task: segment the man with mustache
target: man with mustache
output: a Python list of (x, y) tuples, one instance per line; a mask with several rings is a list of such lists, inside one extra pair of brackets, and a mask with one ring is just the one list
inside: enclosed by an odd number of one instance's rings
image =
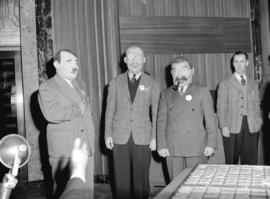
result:
[(174, 85), (161, 92), (161, 97), (159, 102), (157, 122), (157, 146), (159, 155), (166, 158), (167, 167), (171, 181), (185, 168), (192, 167), (199, 163), (205, 163), (207, 158), (208, 157), (213, 155), (217, 140), (216, 139), (217, 127), (215, 114), (214, 112), (212, 98), (208, 89), (204, 87), (192, 83), (192, 77), (194, 73), (194, 68), (186, 58), (182, 57), (177, 57), (172, 61), (171, 68), (171, 73), (174, 83)]
[(61, 49), (56, 54), (54, 58), (54, 66), (56, 70), (56, 75), (40, 85), (38, 96), (40, 107), (44, 116), (48, 123), (47, 126), (47, 141), (48, 145), (49, 161), (51, 165), (54, 182), (54, 195), (56, 199), (61, 194), (65, 187), (66, 183), (69, 178), (69, 174), (70, 158), (74, 140), (78, 138), (87, 143), (88, 155), (88, 159), (86, 171), (86, 178), (85, 180), (87, 189), (93, 190), (94, 186), (93, 178), (94, 168), (94, 125), (91, 113), (91, 106), (89, 100), (82, 82), (77, 81), (78, 68), (79, 69), (77, 56), (71, 51), (67, 49)]
[[(149, 170), (151, 158), (151, 151), (156, 150), (156, 120), (158, 103), (160, 90), (158, 85), (151, 76), (143, 72), (143, 68), (146, 61), (143, 50), (137, 46), (132, 46), (127, 49), (124, 60), (128, 67), (128, 71), (115, 77), (110, 83), (107, 101), (105, 124), (105, 139), (106, 147), (113, 151), (113, 157), (115, 184), (115, 198), (120, 199), (138, 198), (139, 199), (148, 199), (149, 191)], [(131, 188), (133, 184), (133, 191)], [(131, 194), (133, 192), (133, 198)]]

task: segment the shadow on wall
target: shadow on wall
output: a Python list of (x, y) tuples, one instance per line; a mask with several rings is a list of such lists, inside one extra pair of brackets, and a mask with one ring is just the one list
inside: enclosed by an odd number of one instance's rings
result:
[[(41, 164), (41, 168), (43, 173), (44, 179), (44, 183), (48, 194), (51, 193), (53, 187), (52, 186), (53, 183), (51, 173), (51, 168), (49, 163), (48, 150), (46, 135), (46, 132), (47, 122), (42, 113), (38, 103), (38, 91), (36, 91), (31, 95), (30, 106), (31, 113), (33, 120), (33, 121), (36, 127), (39, 131), (40, 133), (38, 138), (39, 144), (39, 148)], [(50, 198), (49, 195), (48, 198)]]
[[(51, 169), (49, 161), (48, 150), (47, 142), (46, 133), (47, 122), (43, 115), (38, 102), (38, 91), (35, 91), (31, 96), (30, 104), (30, 108), (33, 121), (36, 127), (39, 131), (40, 133), (38, 138), (39, 144), (39, 149), (41, 162), (41, 166), (44, 177), (44, 182), (47, 192), (45, 192), (49, 195), (46, 197), (50, 198), (50, 193), (52, 193), (53, 186), (53, 182), (51, 173)], [(53, 59), (51, 59), (46, 65), (46, 75), (50, 78), (54, 76), (56, 72), (55, 73), (55, 69), (53, 65)]]

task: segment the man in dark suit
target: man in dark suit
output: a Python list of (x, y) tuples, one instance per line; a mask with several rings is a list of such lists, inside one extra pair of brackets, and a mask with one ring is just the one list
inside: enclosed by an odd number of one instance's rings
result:
[[(109, 85), (109, 91), (107, 101), (105, 131), (105, 139), (106, 147), (113, 151), (113, 157), (115, 180), (115, 194), (117, 199), (126, 198), (130, 198), (130, 187), (133, 183), (134, 198), (148, 198), (149, 190), (149, 170), (151, 158), (151, 151), (156, 150), (156, 119), (159, 96), (159, 87), (152, 77), (144, 73), (142, 69), (146, 60), (142, 49), (137, 46), (130, 46), (127, 51), (124, 60), (128, 67), (128, 71), (114, 78)], [(131, 175), (133, 177), (133, 181), (131, 184)]]
[(187, 59), (183, 57), (179, 57), (174, 59), (171, 65), (171, 73), (174, 81), (174, 85), (162, 91), (158, 109), (157, 126), (157, 142), (158, 152), (160, 156), (165, 157), (169, 174), (171, 180), (177, 176), (185, 167), (192, 167), (199, 163), (206, 163), (206, 157), (213, 155), (216, 144), (216, 134), (217, 132), (216, 117), (214, 112), (212, 98), (208, 89), (204, 87), (192, 83), (192, 77), (194, 73), (194, 68)]
[(246, 70), (249, 64), (247, 52), (239, 51), (233, 54), (232, 59), (232, 63), (235, 70), (234, 74), (219, 83), (218, 96), (217, 111), (220, 129), (221, 129), (223, 137), (225, 160), (227, 164), (238, 164), (239, 158), (241, 156), (241, 164), (257, 164), (258, 156), (258, 145), (259, 133), (262, 122), (260, 106), (259, 92), (258, 85), (253, 79), (247, 77)]
[(61, 196), (60, 199), (93, 199), (93, 190), (90, 190), (86, 185), (86, 173), (88, 158), (87, 144), (84, 142), (83, 144), (82, 142), (78, 137), (74, 142), (73, 151), (72, 149), (71, 158), (71, 176), (68, 182), (64, 192)]
[(70, 156), (74, 139), (79, 138), (87, 142), (88, 148), (88, 162), (86, 178), (86, 183), (89, 189), (93, 189), (94, 185), (93, 181), (94, 163), (94, 125), (91, 113), (91, 107), (88, 96), (83, 88), (83, 85), (76, 80), (78, 72), (78, 60), (76, 55), (72, 51), (64, 49), (57, 52), (54, 58), (54, 65), (56, 69), (56, 75), (40, 85), (38, 98), (41, 109), (44, 116), (48, 122), (47, 129), (47, 139), (49, 156), (49, 160), (51, 165), (54, 182), (55, 197), (60, 195), (69, 177), (68, 167), (69, 169)]

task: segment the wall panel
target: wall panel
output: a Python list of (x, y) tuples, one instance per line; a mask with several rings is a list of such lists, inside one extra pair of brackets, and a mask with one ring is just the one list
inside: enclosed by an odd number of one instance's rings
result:
[[(225, 59), (230, 59), (231, 53), (239, 49), (251, 52), (250, 14), (250, 4), (249, 0), (240, 0), (236, 1), (232, 0), (119, 0), (120, 31), (121, 51), (123, 53), (129, 45), (134, 44), (141, 45), (153, 65), (148, 67), (147, 70), (154, 71), (151, 67), (156, 67), (160, 65), (154, 57), (158, 56), (158, 62), (167, 63), (168, 55), (175, 56), (178, 54), (192, 54), (192, 59), (198, 66), (203, 68), (198, 68), (199, 71), (205, 71), (210, 59), (212, 63), (220, 63), (215, 66), (217, 71), (225, 72), (222, 77), (227, 77), (232, 72), (223, 68), (226, 64)], [(215, 70), (209, 70), (210, 74), (199, 73), (198, 79), (201, 84), (209, 86), (209, 89), (215, 89), (221, 77), (216, 74), (212, 73)], [(199, 23), (201, 19), (205, 19), (203, 23)], [(220, 56), (224, 57), (221, 63)], [(249, 74), (253, 77), (253, 71)], [(192, 21), (188, 23), (187, 19)], [(205, 81), (206, 77), (209, 80)], [(252, 54), (250, 56), (252, 60)]]
[(121, 46), (122, 52), (129, 46), (133, 44), (140, 45), (147, 54), (159, 54), (168, 53), (172, 54), (180, 52), (183, 53), (214, 53), (233, 52), (237, 49), (241, 49), (249, 52), (251, 50), (250, 39), (250, 23), (248, 18), (232, 18), (210, 17), (162, 17), (158, 16), (154, 17), (140, 17), (136, 16), (134, 17), (120, 17), (120, 30)]

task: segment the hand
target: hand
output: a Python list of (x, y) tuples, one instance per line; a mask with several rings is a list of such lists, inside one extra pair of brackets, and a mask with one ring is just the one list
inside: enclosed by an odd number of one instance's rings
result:
[(222, 130), (222, 135), (225, 137), (230, 137), (230, 132), (228, 127), (223, 127)]
[(18, 179), (17, 181), (16, 177), (9, 173), (8, 173), (6, 174), (5, 174), (4, 178), (3, 176), (2, 186), (10, 189), (14, 189), (16, 186), (18, 182)]
[(155, 139), (151, 139), (149, 147), (151, 150), (151, 151), (155, 151), (156, 149), (156, 140)]
[(85, 182), (86, 169), (88, 160), (88, 157), (87, 146), (85, 142), (82, 143), (81, 139), (77, 138), (74, 142), (72, 151), (71, 156), (71, 164), (72, 170), (71, 177), (73, 176), (82, 177)]
[(169, 150), (166, 148), (162, 149), (160, 149), (159, 148), (158, 153), (161, 157), (165, 157), (170, 156)]
[(105, 142), (107, 149), (112, 150), (113, 146), (113, 138), (111, 137), (107, 137), (105, 141)]
[(205, 150), (203, 154), (205, 154), (203, 155), (208, 157), (213, 155), (214, 153), (214, 149), (211, 147), (205, 147)]

